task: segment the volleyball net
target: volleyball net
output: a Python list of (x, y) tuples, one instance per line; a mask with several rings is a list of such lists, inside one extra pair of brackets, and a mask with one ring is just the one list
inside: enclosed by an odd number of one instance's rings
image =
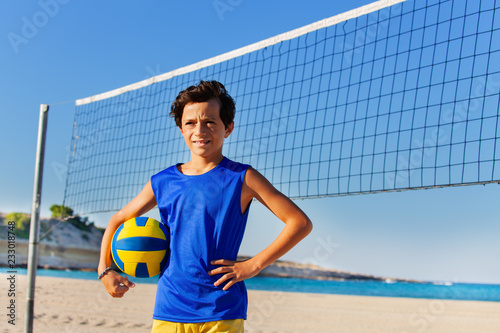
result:
[(500, 182), (499, 102), (500, 82), (500, 26), (499, 3), (493, 0), (407, 1), (376, 2), (216, 57), (115, 90), (76, 101), (75, 118), (64, 203), (80, 214), (119, 210), (140, 191), (152, 175), (171, 165), (189, 160), (189, 152), (173, 120), (169, 117), (170, 105), (180, 91), (202, 80), (217, 80), (223, 83), (236, 102), (235, 130), (225, 142), (223, 154), (231, 159), (250, 164), (272, 182), (278, 189), (291, 198), (308, 198)]

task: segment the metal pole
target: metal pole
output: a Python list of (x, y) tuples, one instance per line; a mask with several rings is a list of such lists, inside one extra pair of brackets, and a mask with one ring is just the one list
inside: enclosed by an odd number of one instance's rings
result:
[(30, 227), (28, 261), (28, 270), (27, 274), (28, 280), (26, 304), (25, 331), (27, 333), (33, 333), (34, 303), (34, 296), (38, 254), (39, 228), (39, 216), (41, 197), (42, 182), (44, 158), (48, 112), (49, 106), (41, 103), (40, 109), (36, 159), (34, 183), (33, 200)]

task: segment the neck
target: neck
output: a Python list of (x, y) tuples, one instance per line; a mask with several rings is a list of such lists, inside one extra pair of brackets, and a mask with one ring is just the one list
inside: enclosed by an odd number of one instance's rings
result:
[(204, 157), (202, 156), (194, 155), (194, 157), (192, 153), (190, 164), (202, 167), (207, 166), (213, 165), (217, 165), (223, 160), (224, 156), (220, 153), (213, 156)]
[(202, 174), (212, 169), (218, 165), (223, 159), (224, 157), (221, 152), (220, 154), (205, 157), (197, 155), (191, 155), (191, 160), (182, 166), (183, 172), (187, 174)]

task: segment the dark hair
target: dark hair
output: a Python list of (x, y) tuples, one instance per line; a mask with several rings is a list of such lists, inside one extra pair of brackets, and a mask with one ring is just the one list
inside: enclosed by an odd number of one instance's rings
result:
[(220, 106), (220, 117), (226, 128), (233, 122), (235, 111), (235, 103), (232, 97), (227, 92), (223, 84), (217, 81), (202, 81), (197, 86), (191, 86), (180, 92), (171, 106), (170, 116), (174, 118), (177, 126), (180, 128), (182, 127), (182, 117), (184, 108), (187, 104), (205, 102), (214, 99), (218, 99)]

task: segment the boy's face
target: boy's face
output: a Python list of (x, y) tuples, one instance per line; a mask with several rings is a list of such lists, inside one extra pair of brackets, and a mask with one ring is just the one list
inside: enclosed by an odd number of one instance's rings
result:
[(186, 143), (192, 154), (204, 157), (216, 156), (213, 154), (218, 154), (222, 155), (222, 148), (224, 139), (230, 135), (234, 127), (234, 123), (229, 124), (226, 129), (220, 117), (220, 103), (215, 98), (205, 102), (188, 104), (184, 107), (181, 125), (181, 132), (184, 137)]

